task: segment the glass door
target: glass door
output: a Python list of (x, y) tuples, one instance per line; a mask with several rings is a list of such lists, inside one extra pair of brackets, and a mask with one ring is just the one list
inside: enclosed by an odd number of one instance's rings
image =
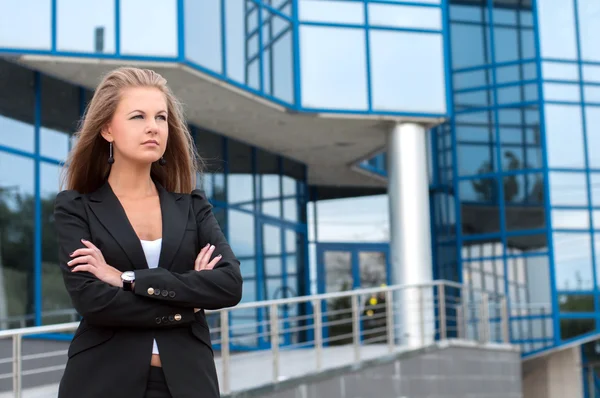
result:
[[(389, 244), (322, 243), (318, 243), (317, 248), (317, 283), (318, 293), (334, 293), (363, 288), (377, 287), (389, 283)], [(335, 345), (350, 344), (352, 340), (352, 323), (351, 298), (344, 297), (329, 300), (323, 303), (322, 311), (324, 315), (323, 321), (326, 326), (322, 332), (327, 345)], [(379, 330), (382, 326), (379, 321), (381, 317), (377, 310), (382, 307), (382, 297), (368, 297), (364, 303), (359, 303), (363, 311), (362, 315), (366, 321), (360, 326)]]

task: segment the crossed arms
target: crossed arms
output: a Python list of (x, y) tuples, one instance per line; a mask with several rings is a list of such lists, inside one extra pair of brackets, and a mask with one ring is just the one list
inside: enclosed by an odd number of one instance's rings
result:
[[(65, 284), (75, 309), (91, 324), (101, 326), (147, 328), (168, 328), (186, 325), (194, 321), (194, 308), (216, 309), (234, 306), (241, 300), (242, 290), (242, 279), (239, 268), (239, 262), (235, 257), (212, 213), (212, 207), (201, 191), (194, 190), (191, 198), (194, 202), (196, 222), (204, 242), (213, 244), (222, 256), (214, 268), (198, 272), (192, 269), (184, 273), (175, 273), (163, 268), (136, 270), (135, 288), (132, 293), (98, 279), (93, 273), (85, 271), (73, 272), (68, 262), (72, 260), (71, 254), (82, 247), (82, 239), (90, 241), (91, 236), (82, 197), (76, 191), (63, 191), (57, 195), (54, 216), (59, 248), (59, 261)], [(148, 294), (148, 287), (155, 287), (177, 293), (174, 295)]]

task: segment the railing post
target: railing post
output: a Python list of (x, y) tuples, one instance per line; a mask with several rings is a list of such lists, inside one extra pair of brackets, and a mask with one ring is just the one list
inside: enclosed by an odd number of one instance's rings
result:
[(480, 318), (480, 322), (479, 326), (480, 334), (480, 342), (488, 342), (489, 338), (488, 339), (489, 333), (488, 335), (489, 329), (489, 297), (487, 292), (481, 292)]
[(386, 290), (386, 308), (387, 328), (387, 332), (388, 348), (389, 352), (393, 352), (395, 349), (395, 330), (394, 315), (394, 311), (393, 290)]
[(420, 344), (422, 348), (425, 344), (425, 318), (424, 320), (425, 309), (424, 300), (423, 287), (417, 287), (418, 297), (419, 304), (418, 305), (419, 310), (418, 314), (419, 318)]
[(510, 336), (509, 332), (510, 322), (508, 315), (508, 311), (507, 300), (506, 296), (502, 296), (500, 300), (501, 310), (502, 341), (505, 343), (510, 343)]
[(456, 310), (456, 318), (457, 338), (459, 339), (463, 339), (465, 338), (464, 331), (464, 326), (463, 328), (464, 322), (463, 305), (462, 303), (459, 305), (457, 305)]
[(353, 293), (351, 301), (352, 305), (352, 325), (353, 335), (354, 357), (356, 362), (360, 361), (360, 319), (359, 310), (358, 295)]
[(220, 319), (221, 327), (220, 325), (221, 337), (221, 349), (222, 371), (222, 379), (223, 392), (227, 395), (230, 391), (230, 371), (229, 367), (230, 363), (230, 352), (229, 325), (229, 313), (226, 309), (221, 311), (220, 315)]
[(442, 283), (438, 285), (439, 314), (440, 330), (440, 340), (445, 340), (447, 337), (446, 313), (446, 306), (445, 285)]
[(322, 368), (322, 354), (323, 348), (322, 321), (322, 317), (321, 300), (317, 299), (313, 300), (314, 316), (314, 323), (315, 343), (316, 369), (319, 370)]
[(19, 334), (15, 334), (12, 339), (13, 345), (13, 393), (15, 398), (21, 398), (22, 388), (22, 364), (21, 360), (22, 354), (22, 336)]
[(269, 310), (270, 308), (270, 333), (271, 347), (273, 359), (273, 382), (278, 382), (279, 376), (279, 334), (278, 311), (278, 304), (271, 304)]

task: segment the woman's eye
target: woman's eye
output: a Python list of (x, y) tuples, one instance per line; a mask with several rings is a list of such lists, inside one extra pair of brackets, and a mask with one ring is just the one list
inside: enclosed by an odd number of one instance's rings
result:
[(141, 118), (144, 116), (140, 115), (136, 115), (131, 118), (132, 119), (136, 119)]
[(162, 115), (159, 115), (158, 118), (164, 121), (168, 120), (167, 119), (166, 116)]

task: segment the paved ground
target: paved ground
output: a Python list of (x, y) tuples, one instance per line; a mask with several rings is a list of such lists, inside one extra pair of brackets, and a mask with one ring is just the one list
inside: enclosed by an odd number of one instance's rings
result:
[[(232, 356), (230, 360), (230, 374), (235, 375), (230, 381), (231, 391), (237, 391), (268, 384), (273, 381), (273, 355), (268, 351), (239, 353)], [(315, 349), (310, 349), (280, 350), (279, 361), (280, 367), (279, 380), (307, 374), (317, 371)], [(24, 356), (44, 352), (54, 351), (60, 355), (47, 359), (35, 359), (23, 362), (23, 371), (43, 367), (62, 367), (66, 361), (66, 350), (69, 343), (52, 341), (37, 341), (27, 340), (23, 342)], [(57, 385), (63, 370), (53, 370), (53, 371), (35, 375), (26, 375), (23, 379), (23, 398), (55, 398), (57, 394)], [(322, 370), (348, 364), (353, 362), (355, 353), (352, 346), (324, 347), (322, 358)], [(12, 398), (12, 378), (1, 379), (2, 375), (11, 372), (10, 363), (0, 364), (0, 398)], [(386, 346), (367, 345), (361, 347), (361, 359), (368, 359), (384, 355), (388, 352)], [(0, 341), (0, 361), (10, 356), (11, 349), (10, 341)], [(221, 386), (223, 386), (222, 371), (222, 358), (216, 357), (216, 363), (219, 374)]]

